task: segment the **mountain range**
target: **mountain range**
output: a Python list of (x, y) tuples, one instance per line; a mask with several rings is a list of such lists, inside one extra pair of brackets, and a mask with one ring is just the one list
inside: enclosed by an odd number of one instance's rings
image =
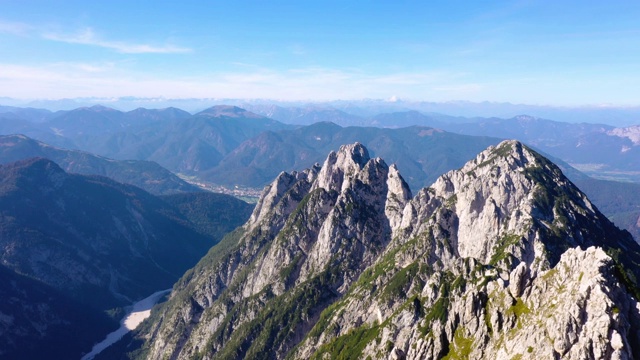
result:
[(169, 301), (154, 308), (151, 317), (121, 351), (125, 358), (217, 359), (240, 358), (262, 359), (387, 358), (397, 359), (464, 358), (521, 359), (526, 358), (632, 358), (640, 356), (640, 311), (638, 307), (640, 247), (627, 232), (617, 229), (553, 163), (518, 141), (506, 141), (484, 150), (458, 170), (449, 171), (413, 195), (396, 166), (374, 157), (358, 142), (329, 153), (324, 163), (299, 172), (281, 173), (264, 191), (249, 220), (215, 247), (175, 285)]
[[(398, 166), (412, 190), (427, 186), (446, 171), (462, 166), (465, 161), (487, 146), (499, 143), (502, 138), (516, 138), (543, 152), (559, 164), (572, 180), (580, 184), (610, 218), (640, 239), (640, 204), (634, 194), (640, 193), (640, 185), (627, 183), (638, 180), (639, 134), (637, 127), (616, 128), (609, 125), (564, 123), (526, 116), (508, 119), (488, 118), (466, 118), (414, 111), (379, 112), (394, 110), (372, 101), (371, 107), (356, 107), (340, 103), (331, 106), (283, 107), (276, 104), (260, 103), (245, 104), (261, 115), (233, 106), (215, 106), (193, 115), (174, 108), (159, 110), (138, 109), (127, 112), (97, 106), (53, 113), (35, 109), (4, 108), (0, 128), (5, 133), (22, 132), (57, 148), (78, 149), (127, 162), (110, 161), (110, 167), (85, 153), (67, 153), (64, 158), (75, 162), (71, 168), (59, 154), (55, 158), (66, 170), (108, 176), (146, 189), (156, 194), (189, 191), (183, 182), (151, 163), (134, 162), (130, 159), (153, 161), (175, 173), (180, 173), (199, 185), (216, 185), (232, 189), (236, 186), (261, 188), (281, 171), (301, 170), (321, 161), (326, 153), (345, 143), (360, 141), (376, 156), (381, 156)], [(329, 122), (292, 126), (270, 119), (266, 115), (292, 122), (296, 119), (345, 121), (359, 117), (357, 124), (377, 126), (342, 126)], [(52, 153), (38, 150), (13, 153), (6, 161), (33, 156), (55, 157)], [(570, 166), (603, 180), (624, 180), (626, 184), (586, 179)], [(82, 130), (95, 122), (103, 131)], [(620, 203), (613, 200), (621, 197), (626, 200)], [(469, 134), (463, 136), (451, 132)]]
[[(409, 109), (393, 103), (363, 103), (360, 107), (345, 103), (287, 106), (270, 103), (236, 102), (247, 109), (226, 105), (210, 107), (193, 115), (175, 108), (153, 110), (140, 108), (124, 112), (98, 105), (65, 111), (49, 112), (45, 110), (8, 107), (0, 107), (0, 134), (22, 134), (55, 146), (72, 149), (81, 149), (96, 154), (120, 160), (152, 160), (175, 172), (196, 173), (213, 169), (243, 142), (265, 131), (278, 132), (322, 122), (331, 122), (344, 127), (356, 126), (360, 127), (397, 128), (413, 126), (431, 127), (462, 135), (489, 136), (501, 139), (518, 139), (560, 159), (596, 178), (640, 182), (637, 160), (640, 142), (640, 131), (631, 114), (626, 126), (619, 127), (577, 120), (570, 123), (533, 116), (521, 115), (507, 118), (463, 117), (425, 111), (424, 107)], [(228, 124), (231, 119), (236, 122), (232, 125)], [(322, 154), (327, 149), (317, 149)], [(260, 169), (252, 169), (257, 175)], [(252, 175), (250, 181), (257, 181)]]
[(341, 144), (358, 141), (369, 147), (376, 156), (383, 156), (407, 173), (407, 180), (413, 188), (419, 188), (431, 182), (441, 174), (453, 168), (459, 167), (469, 158), (489, 145), (499, 142), (498, 138), (463, 136), (431, 128), (417, 126), (397, 129), (387, 129), (371, 127), (342, 127), (332, 123), (324, 122), (289, 130), (283, 130), (276, 132), (264, 132), (257, 136), (246, 140), (221, 160), (219, 164), (201, 176), (205, 179), (213, 182), (232, 186), (238, 184), (253, 186), (262, 186), (284, 169), (301, 170), (323, 160), (329, 151), (338, 149)]
[(415, 110), (378, 113), (368, 117), (360, 117), (332, 108), (278, 108), (273, 105), (269, 106), (264, 105), (247, 107), (259, 113), (284, 122), (308, 125), (312, 121), (330, 121), (343, 126), (372, 126), (386, 128), (399, 128), (413, 126), (423, 126), (435, 128), (462, 135), (487, 136), (503, 139), (517, 139), (559, 158), (586, 173), (599, 178), (640, 182), (640, 173), (637, 160), (640, 156), (640, 129), (637, 124), (624, 127), (616, 127), (611, 125), (588, 123), (570, 123), (523, 115), (507, 118), (457, 117), (434, 113), (423, 113)]
[(640, 107), (601, 105), (567, 107), (489, 102), (452, 101), (444, 102), (413, 101), (395, 98), (387, 99), (340, 100), (332, 101), (282, 101), (263, 99), (201, 98), (182, 98), (178, 99), (156, 98), (144, 98), (128, 96), (117, 98), (86, 98), (47, 100), (21, 100), (4, 97), (0, 98), (0, 102), (6, 106), (0, 106), (0, 113), (14, 108), (49, 109), (55, 111), (62, 111), (101, 104), (125, 111), (137, 109), (141, 107), (152, 108), (160, 108), (177, 107), (193, 113), (215, 105), (234, 105), (249, 109), (256, 107), (273, 108), (274, 112), (283, 109), (327, 108), (339, 110), (351, 115), (365, 118), (384, 113), (415, 111), (430, 113), (447, 114), (458, 117), (494, 117), (509, 118), (522, 114), (528, 114), (537, 117), (572, 123), (584, 122), (609, 124), (616, 126), (623, 126), (635, 125), (640, 115)]

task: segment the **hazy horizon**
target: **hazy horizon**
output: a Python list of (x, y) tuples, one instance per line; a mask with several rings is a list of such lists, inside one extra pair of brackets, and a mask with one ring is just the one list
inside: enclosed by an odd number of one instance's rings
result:
[(317, 101), (400, 98), (409, 101), (445, 102), (458, 101), (507, 103), (571, 107), (607, 105), (619, 107), (640, 105), (636, 94), (640, 92), (639, 35), (640, 3), (632, 1), (610, 3), (566, 1), (559, 2), (498, 1), (483, 5), (465, 2), (408, 2), (382, 3), (340, 2), (304, 3), (289, 1), (271, 3), (235, 2), (231, 3), (169, 2), (65, 2), (26, 1), (5, 3), (0, 18), (0, 96), (21, 99), (108, 98), (131, 97), (258, 99), (279, 99), (285, 101)]

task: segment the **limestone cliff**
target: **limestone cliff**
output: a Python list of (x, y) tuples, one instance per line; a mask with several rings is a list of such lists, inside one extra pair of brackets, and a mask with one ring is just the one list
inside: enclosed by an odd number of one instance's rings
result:
[(483, 152), (459, 170), (449, 172), (414, 197), (396, 168), (378, 158), (370, 159), (367, 149), (358, 143), (341, 147), (337, 153), (330, 153), (324, 164), (299, 173), (282, 173), (264, 192), (249, 222), (218, 245), (175, 286), (170, 300), (157, 309), (139, 336), (147, 341), (141, 352), (150, 359), (307, 358), (393, 358), (397, 359), (450, 358), (504, 359), (521, 358), (639, 358), (640, 309), (637, 304), (640, 249), (628, 233), (616, 229), (552, 163), (516, 141), (506, 141)]

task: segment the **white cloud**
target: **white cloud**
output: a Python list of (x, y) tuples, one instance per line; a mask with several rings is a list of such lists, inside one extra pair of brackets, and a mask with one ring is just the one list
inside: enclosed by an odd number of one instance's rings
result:
[(448, 76), (444, 73), (406, 73), (377, 76), (354, 70), (347, 71), (324, 68), (302, 68), (279, 71), (271, 69), (247, 69), (230, 73), (218, 73), (189, 77), (180, 77), (164, 74), (147, 74), (126, 69), (129, 65), (120, 63), (56, 63), (38, 67), (0, 63), (0, 95), (17, 98), (116, 97), (126, 96), (180, 98), (194, 97), (199, 98), (264, 98), (294, 100), (316, 100), (378, 98), (387, 98), (392, 94), (402, 99), (447, 100), (464, 98), (479, 89), (478, 85), (461, 83), (455, 74)]
[(47, 32), (42, 34), (43, 38), (50, 40), (74, 44), (78, 44), (101, 47), (114, 50), (121, 53), (135, 54), (152, 53), (158, 54), (181, 53), (191, 52), (193, 49), (170, 45), (156, 46), (145, 44), (138, 44), (116, 41), (103, 40), (96, 35), (92, 28), (86, 28), (72, 35)]

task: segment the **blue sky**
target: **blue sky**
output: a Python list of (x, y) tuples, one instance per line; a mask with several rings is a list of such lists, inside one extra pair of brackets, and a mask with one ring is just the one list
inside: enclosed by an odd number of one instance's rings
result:
[(58, 1), (0, 0), (0, 96), (24, 99), (90, 97), (241, 98), (265, 98), (286, 100), (383, 99), (394, 97), (413, 100), (434, 101), (468, 100), (568, 106), (585, 105), (640, 105), (640, 1), (267, 1)]

